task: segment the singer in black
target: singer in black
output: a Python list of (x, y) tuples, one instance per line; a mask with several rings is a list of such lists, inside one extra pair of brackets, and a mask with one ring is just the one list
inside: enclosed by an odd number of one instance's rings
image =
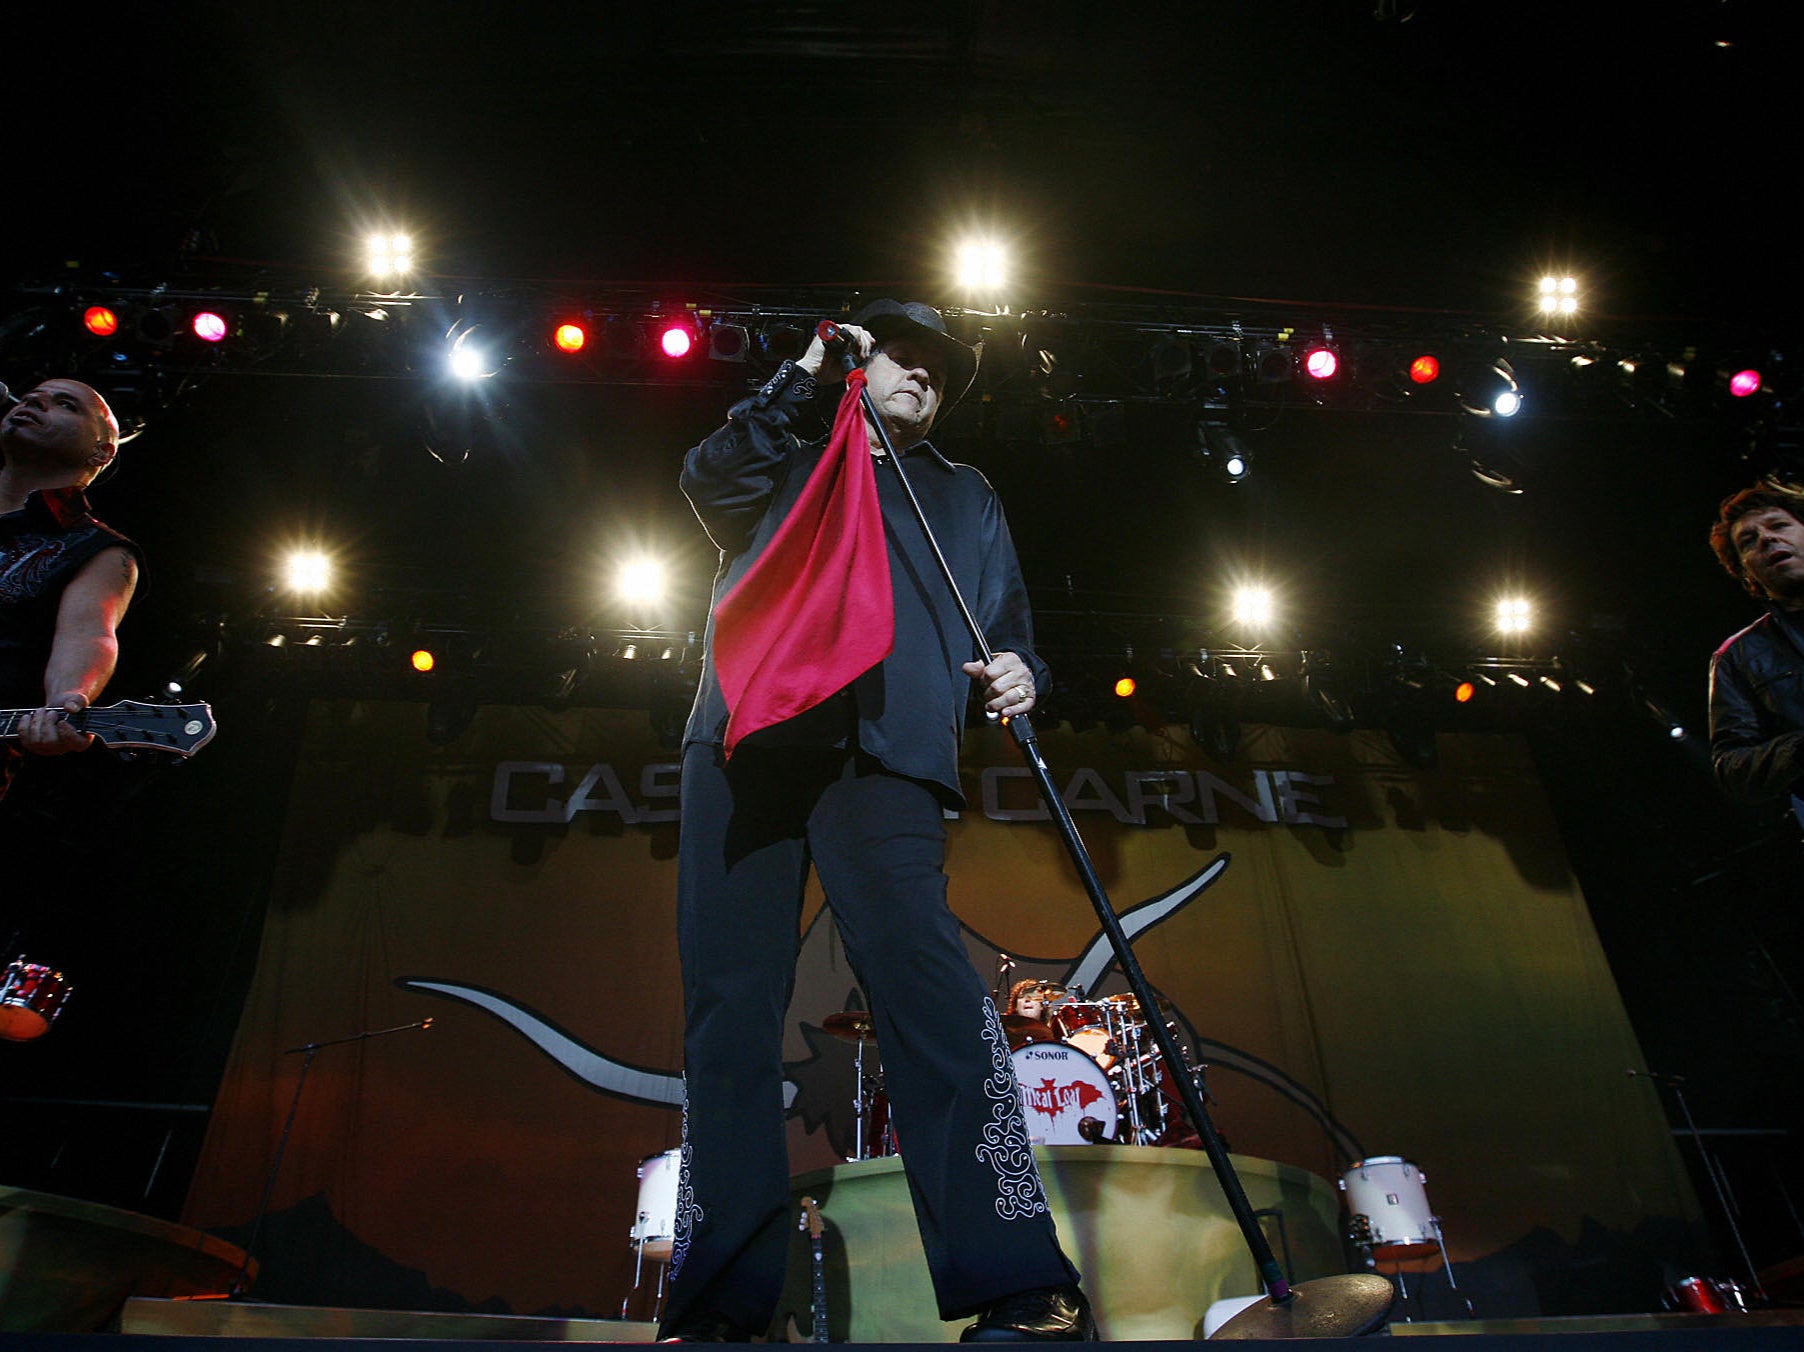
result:
[[(997, 654), (988, 666), (972, 659), (972, 642), (889, 466), (875, 466), (894, 597), (894, 646), (889, 656), (820, 705), (744, 738), (728, 760), (723, 750), (728, 714), (714, 667), (715, 616), (710, 614), (707, 659), (684, 745), (678, 919), (684, 982), (686, 1107), (671, 1286), (662, 1334), (673, 1341), (738, 1341), (764, 1332), (776, 1307), (791, 1229), (780, 1042), (793, 983), (804, 878), (817, 869), (851, 963), (871, 1003), (894, 1124), (942, 1319), (972, 1318), (964, 1340), (1084, 1340), (1096, 1331), (1074, 1269), (1060, 1249), (1027, 1134), (1000, 1018), (970, 961), (946, 901), (944, 808), (963, 804), (956, 771), (958, 735), (973, 687), (990, 714), (1025, 715), (1044, 679), (1016, 556), (995, 494), (977, 470), (949, 462), (926, 439), (937, 414), (970, 388), (980, 354), (948, 335), (939, 313), (924, 304), (875, 301), (842, 330), (862, 357), (869, 390), (961, 587)], [(824, 450), (793, 435), (790, 421), (837, 372), (818, 338), (687, 455), (681, 484), (721, 555), (715, 605), (767, 546)]]
[(1709, 539), (1723, 567), (1766, 607), (1766, 614), (1725, 641), (1713, 657), (1710, 669), (1710, 740), (1714, 773), (1720, 785), (1734, 796), (1750, 801), (1781, 800), (1789, 793), (1800, 818), (1804, 816), (1804, 700), (1804, 491), (1764, 482), (1727, 498), (1721, 505)]
[(25, 755), (56, 756), (85, 748), (93, 739), (67, 725), (67, 716), (90, 705), (110, 679), (118, 657), (117, 627), (135, 590), (140, 562), (137, 546), (92, 516), (84, 491), (118, 453), (118, 423), (104, 399), (88, 385), (70, 379), (50, 379), (28, 392), (0, 421), (0, 707), (34, 709), (19, 723), (17, 745), (9, 742), (0, 756), (0, 796)]

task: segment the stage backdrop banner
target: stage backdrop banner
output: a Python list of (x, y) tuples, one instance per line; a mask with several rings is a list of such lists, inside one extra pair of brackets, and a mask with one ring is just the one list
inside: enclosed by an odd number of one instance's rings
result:
[[(635, 1276), (628, 1235), (640, 1200), (637, 1166), (680, 1141), (681, 1001), (674, 928), (678, 763), (636, 711), (485, 708), (447, 745), (430, 745), (424, 706), (341, 702), (313, 705), (252, 985), (184, 1220), (244, 1241), (270, 1193), (257, 1241), (260, 1298), (311, 1303), (543, 1313), (618, 1313)], [(1230, 762), (1212, 761), (1179, 729), (1043, 733), (1043, 748), (1151, 981), (1204, 1063), (1219, 1125), (1235, 1151), (1303, 1167), (1332, 1181), (1359, 1156), (1402, 1155), (1420, 1164), (1456, 1264), (1618, 1240), (1693, 1223), (1696, 1211), (1653, 1087), (1624, 1073), (1642, 1060), (1525, 747), (1517, 738), (1443, 734), (1436, 769), (1407, 767), (1383, 735), (1253, 727)], [(962, 773), (971, 807), (949, 823), (951, 900), (980, 973), (1046, 976), (1102, 996), (1123, 990), (1087, 900), (1005, 732), (985, 727), (967, 735)], [(855, 1048), (822, 1032), (824, 1018), (864, 999), (812, 888), (802, 918), (798, 983), (787, 1034), (792, 1160), (798, 1171), (835, 1163), (852, 1149)], [(1488, 1314), (1516, 1313), (1535, 1298), (1499, 1290)]]

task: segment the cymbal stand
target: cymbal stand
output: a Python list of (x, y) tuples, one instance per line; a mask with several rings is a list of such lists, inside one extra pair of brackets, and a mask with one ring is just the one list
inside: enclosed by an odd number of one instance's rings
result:
[(855, 1058), (855, 1136), (853, 1160), (864, 1160), (870, 1158), (867, 1133), (872, 1104), (872, 1089), (866, 1078), (864, 1064), (867, 1036), (861, 1033), (857, 1040)]
[[(1390, 1285), (1374, 1277), (1383, 1287), (1382, 1298), (1357, 1276), (1318, 1279), (1306, 1285), (1314, 1290), (1306, 1301), (1297, 1302), (1304, 1289), (1287, 1281), (1261, 1229), (1229, 1155), (1193, 1084), (1177, 1075), (1179, 1090), (1270, 1299), (1232, 1321), (1251, 1331), (1256, 1323), (1282, 1329), (1276, 1336), (1346, 1336), (1376, 1326), (1390, 1306)], [(1087, 894), (1124, 978), (1145, 1011), (1158, 1009), (1155, 996), (1039, 748), (1037, 735), (1028, 717), (1002, 720), (1013, 736)], [(967, 603), (916, 494), (868, 387), (860, 391), (867, 424), (876, 434), (900, 486), (984, 665), (996, 657)], [(834, 321), (822, 320), (815, 331), (830, 353), (836, 353), (848, 373), (859, 366), (846, 335)], [(1169, 1065), (1182, 1065), (1175, 1039), (1160, 1019), (1148, 1023)]]

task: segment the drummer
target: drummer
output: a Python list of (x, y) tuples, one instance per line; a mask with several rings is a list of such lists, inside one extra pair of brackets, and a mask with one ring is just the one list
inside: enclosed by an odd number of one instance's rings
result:
[(1057, 983), (1031, 978), (1027, 978), (1017, 982), (1011, 987), (1007, 1009), (1008, 1014), (1042, 1023), (1047, 1021), (1052, 1005), (1066, 994), (1065, 988)]

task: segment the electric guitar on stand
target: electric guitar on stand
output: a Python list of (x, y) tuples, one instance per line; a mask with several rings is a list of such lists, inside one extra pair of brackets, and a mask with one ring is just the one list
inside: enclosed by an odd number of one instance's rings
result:
[(818, 1205), (812, 1197), (804, 1196), (801, 1200), (802, 1215), (801, 1226), (809, 1234), (812, 1272), (811, 1341), (817, 1343), (829, 1342), (828, 1330), (823, 1236), (824, 1226)]

